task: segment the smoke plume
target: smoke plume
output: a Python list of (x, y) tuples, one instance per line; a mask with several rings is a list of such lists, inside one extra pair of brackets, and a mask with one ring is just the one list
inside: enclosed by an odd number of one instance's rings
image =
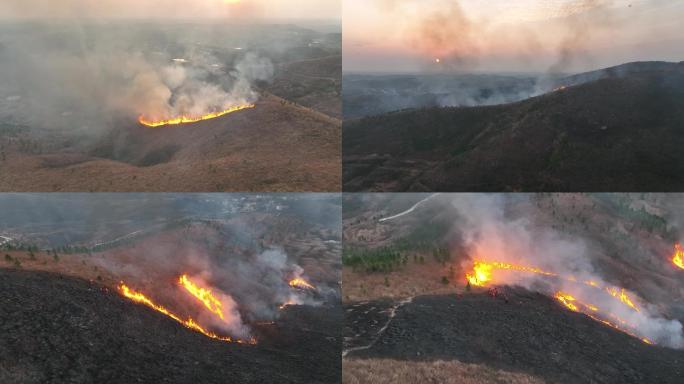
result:
[(122, 26), (97, 25), (89, 24), (70, 26), (59, 24), (39, 24), (33, 30), (22, 24), (14, 29), (9, 27), (4, 39), (0, 39), (0, 83), (7, 115), (31, 127), (93, 133), (101, 133), (124, 122), (134, 121), (141, 115), (154, 120), (185, 116), (199, 116), (238, 105), (255, 102), (259, 96), (254, 87), (255, 82), (269, 80), (274, 70), (270, 60), (250, 51), (237, 51), (229, 57), (219, 57), (207, 49), (195, 46), (193, 41), (176, 41), (171, 48), (163, 46), (176, 36), (135, 24), (128, 31)]
[(466, 248), (471, 260), (464, 262), (462, 268), (467, 271), (474, 261), (502, 262), (537, 268), (557, 274), (564, 278), (552, 278), (542, 275), (512, 271), (495, 271), (495, 284), (517, 285), (549, 295), (559, 291), (568, 292), (579, 299), (597, 306), (603, 312), (615, 315), (637, 330), (639, 334), (661, 345), (676, 348), (684, 348), (684, 337), (680, 321), (663, 318), (657, 308), (631, 291), (624, 291), (641, 308), (637, 312), (601, 289), (576, 282), (592, 281), (599, 287), (613, 287), (618, 286), (607, 279), (601, 271), (596, 269), (592, 263), (591, 253), (600, 252), (595, 244), (590, 244), (579, 238), (535, 226), (526, 218), (510, 219), (505, 213), (503, 197), (499, 195), (471, 194), (452, 198), (452, 205), (463, 219), (463, 223), (459, 227)]

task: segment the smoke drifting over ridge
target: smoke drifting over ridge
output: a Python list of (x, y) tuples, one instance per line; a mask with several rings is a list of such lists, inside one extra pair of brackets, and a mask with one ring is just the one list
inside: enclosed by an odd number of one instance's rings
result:
[[(564, 234), (551, 229), (534, 227), (526, 218), (511, 219), (506, 217), (503, 197), (499, 195), (474, 195), (468, 194), (451, 199), (451, 204), (464, 221), (458, 228), (470, 260), (462, 262), (461, 268), (465, 271), (472, 267), (473, 261), (500, 262), (536, 268), (559, 275), (560, 278), (526, 272), (495, 270), (493, 283), (517, 285), (552, 296), (559, 291), (568, 292), (580, 301), (594, 305), (604, 312), (621, 319), (640, 335), (658, 344), (674, 348), (684, 348), (684, 336), (681, 322), (662, 317), (657, 305), (651, 304), (633, 292), (625, 291), (640, 310), (636, 311), (598, 287), (616, 287), (592, 263), (591, 253), (600, 251), (595, 244), (591, 244), (578, 237)], [(592, 281), (596, 286), (581, 284), (585, 281)]]
[[(345, 117), (353, 119), (409, 108), (438, 107), (463, 107), (504, 104), (524, 100), (557, 89), (569, 74), (591, 71), (636, 61), (681, 61), (684, 57), (680, 35), (673, 30), (681, 4), (668, 1), (657, 3), (646, 1), (631, 2), (611, 0), (562, 0), (555, 2), (522, 1), (513, 3), (496, 0), (485, 2), (466, 0), (432, 0), (421, 2), (406, 0), (358, 2), (352, 0), (345, 11), (354, 16), (364, 9), (370, 14), (351, 21), (345, 30), (345, 86), (343, 90), (343, 102)], [(653, 25), (658, 25), (658, 31), (651, 30)]]
[[(0, 223), (0, 247), (9, 241), (11, 246), (35, 245), (38, 260), (49, 260), (47, 268), (53, 267), (74, 275), (117, 285), (121, 282), (184, 319), (188, 316), (213, 332), (246, 340), (253, 336), (253, 322), (274, 320), (287, 310), (283, 305), (303, 305), (318, 306), (339, 300), (338, 271), (327, 266), (329, 262), (339, 262), (336, 248), (326, 246), (325, 237), (339, 238), (339, 210), (333, 196), (315, 194), (303, 196), (233, 194), (229, 195), (177, 194), (18, 194), (0, 196), (0, 210), (4, 213)], [(182, 274), (201, 288), (209, 289), (223, 304), (224, 320), (207, 310), (178, 282)], [(301, 278), (314, 285), (315, 289), (297, 289), (288, 283), (294, 278)], [(296, 246), (300, 243), (317, 245), (318, 251)], [(52, 249), (59, 253), (59, 261), (46, 251)], [(77, 252), (67, 251), (68, 247), (75, 247)], [(23, 267), (28, 269), (30, 260)]]
[(181, 116), (197, 116), (256, 101), (259, 96), (253, 86), (255, 82), (269, 79), (273, 74), (273, 66), (269, 59), (252, 52), (237, 52), (228, 63), (217, 57), (211, 51), (188, 41), (174, 41), (169, 48), (169, 40), (175, 36), (136, 25), (131, 26), (132, 31), (125, 31), (125, 26), (118, 27), (85, 25), (74, 27), (59, 25), (42, 25), (35, 31), (22, 34), (26, 27), (4, 27), (10, 31), (0, 42), (0, 62), (3, 68), (0, 77), (9, 114), (21, 123), (42, 128), (74, 129), (98, 133), (109, 128), (117, 121), (133, 120), (142, 115), (152, 119), (165, 119)]
[(469, 0), (428, 0), (424, 1), (402, 0), (365, 2), (352, 0), (345, 4), (345, 12), (354, 15), (365, 9), (368, 14), (351, 21), (345, 29), (345, 72), (383, 72), (388, 70), (400, 72), (446, 72), (453, 71), (557, 73), (574, 73), (622, 64), (626, 62), (654, 60), (680, 61), (683, 53), (676, 42), (682, 39), (674, 27), (681, 19), (682, 5), (675, 1), (562, 0), (550, 2), (529, 0), (514, 2), (495, 0), (486, 2)]

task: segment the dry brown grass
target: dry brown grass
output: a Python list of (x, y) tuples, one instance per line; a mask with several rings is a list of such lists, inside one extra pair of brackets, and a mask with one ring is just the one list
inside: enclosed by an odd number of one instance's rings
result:
[(456, 361), (414, 362), (385, 359), (343, 359), (343, 366), (342, 383), (347, 384), (382, 384), (387, 383), (398, 384), (421, 383), (466, 384), (488, 384), (492, 383), (501, 384), (544, 384), (543, 380), (539, 378), (525, 374), (498, 370), (482, 365), (474, 364), (468, 364)]
[[(59, 254), (57, 261), (53, 256), (43, 251), (34, 253), (34, 259), (31, 258), (28, 252), (24, 251), (1, 251), (0, 268), (18, 268), (13, 260), (18, 260), (20, 264), (19, 268), (26, 270), (36, 270), (49, 272), (76, 277), (92, 281), (97, 281), (111, 288), (115, 288), (119, 281), (118, 278), (103, 268), (93, 261), (92, 257), (84, 254)], [(4, 255), (9, 255), (13, 261), (8, 261)]]
[[(401, 299), (418, 295), (437, 294), (448, 294), (463, 293), (465, 282), (458, 270), (454, 270), (452, 275), (448, 265), (444, 266), (434, 261), (426, 261), (425, 264), (416, 264), (412, 262), (402, 269), (388, 273), (377, 273), (355, 272), (349, 267), (343, 267), (343, 301), (349, 302), (373, 300), (382, 298)], [(449, 284), (443, 284), (441, 279), (445, 275), (449, 280)], [(385, 277), (389, 284), (385, 285)]]
[[(128, 128), (132, 136), (130, 149), (133, 153), (128, 162), (80, 154), (57, 152), (38, 155), (22, 153), (16, 145), (7, 147), (4, 161), (0, 161), (0, 191), (69, 192), (73, 191), (150, 192), (228, 192), (232, 191), (315, 192), (339, 191), (341, 187), (341, 124), (339, 120), (302, 106), (287, 104), (280, 98), (265, 93), (255, 108), (193, 125), (156, 128), (148, 128), (136, 125)], [(147, 154), (169, 147), (180, 148), (168, 162), (150, 166), (138, 166), (136, 162)], [(55, 143), (45, 142), (47, 148)]]

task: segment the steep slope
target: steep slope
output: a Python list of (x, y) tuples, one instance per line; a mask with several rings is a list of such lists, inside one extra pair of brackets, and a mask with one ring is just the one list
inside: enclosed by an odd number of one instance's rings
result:
[(84, 383), (101, 382), (112, 383), (153, 382), (176, 383), (259, 383), (276, 381), (283, 383), (339, 383), (339, 324), (342, 318), (339, 308), (288, 307), (283, 315), (273, 324), (255, 325), (260, 341), (256, 346), (223, 343), (187, 329), (165, 316), (127, 300), (101, 286), (82, 280), (49, 273), (0, 269), (0, 366), (0, 383)]
[[(517, 103), (487, 107), (461, 108), (433, 108), (398, 112), (345, 123), (343, 136), (344, 188), (348, 191), (368, 190), (407, 191), (431, 190), (436, 191), (513, 191), (517, 190), (554, 191), (671, 191), (684, 189), (684, 162), (677, 154), (684, 144), (681, 128), (684, 124), (684, 63), (664, 65), (637, 64), (630, 70), (603, 71), (601, 75), (587, 75), (592, 81), (563, 89)], [(605, 73), (620, 73), (616, 77)]]

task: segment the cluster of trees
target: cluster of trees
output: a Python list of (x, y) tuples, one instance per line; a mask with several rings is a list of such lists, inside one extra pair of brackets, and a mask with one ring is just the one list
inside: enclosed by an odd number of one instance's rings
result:
[(15, 268), (19, 268), (21, 267), (21, 263), (19, 259), (15, 258), (8, 254), (5, 254), (5, 261), (13, 264)]
[[(37, 245), (17, 242), (9, 242), (0, 246), (0, 249), (7, 251), (17, 251), (26, 252), (31, 260), (36, 260), (36, 256), (41, 250)], [(44, 250), (47, 254), (52, 256), (55, 261), (59, 261), (59, 254), (67, 254), (90, 253), (91, 251), (87, 246), (72, 246), (66, 245), (64, 246), (58, 247), (51, 249), (46, 249)], [(4, 259), (9, 260), (7, 256), (12, 257), (8, 254), (6, 254)]]
[(438, 247), (434, 247), (432, 250), (432, 254), (436, 261), (444, 265), (449, 261), (451, 260), (451, 254), (448, 248), (439, 246)]
[(594, 196), (605, 203), (609, 204), (618, 214), (626, 219), (630, 222), (636, 224), (641, 229), (652, 233), (654, 232), (660, 234), (665, 238), (674, 241), (677, 237), (676, 233), (669, 227), (667, 222), (664, 218), (649, 212), (643, 207), (636, 209), (633, 207), (631, 198), (627, 196), (612, 194), (595, 194)]
[(414, 263), (421, 264), (426, 262), (424, 253), (430, 252), (436, 261), (443, 264), (451, 260), (451, 255), (447, 247), (439, 246), (434, 246), (430, 249), (423, 252), (419, 252), (407, 250), (401, 247), (394, 246), (371, 249), (345, 249), (342, 256), (343, 265), (350, 267), (355, 271), (363, 271), (369, 273), (382, 272), (384, 273), (391, 272), (407, 265), (411, 258)]
[(345, 250), (342, 257), (343, 265), (351, 267), (356, 271), (360, 270), (371, 273), (374, 272), (390, 272), (408, 263), (408, 256), (393, 247), (383, 247), (369, 250)]
[(8, 251), (20, 251), (33, 252), (37, 252), (39, 251), (39, 247), (37, 245), (17, 242), (8, 242), (4, 244), (0, 247), (0, 249), (2, 249)]

